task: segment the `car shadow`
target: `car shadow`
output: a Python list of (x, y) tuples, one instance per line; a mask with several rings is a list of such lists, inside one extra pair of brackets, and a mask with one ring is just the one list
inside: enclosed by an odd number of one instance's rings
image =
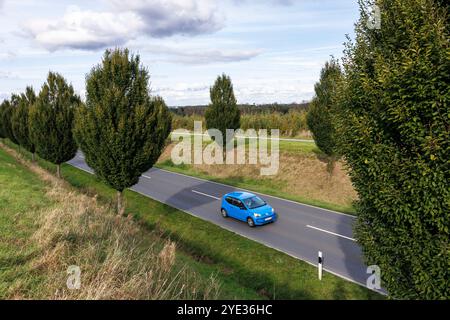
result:
[(167, 204), (176, 206), (177, 208), (191, 212), (194, 209), (207, 206), (209, 204), (217, 203), (217, 207), (215, 211), (219, 213), (220, 207), (220, 200), (223, 195), (217, 192), (211, 191), (210, 184), (206, 182), (201, 184), (201, 182), (196, 184), (190, 185), (182, 189), (175, 193), (171, 194), (169, 198), (165, 201)]

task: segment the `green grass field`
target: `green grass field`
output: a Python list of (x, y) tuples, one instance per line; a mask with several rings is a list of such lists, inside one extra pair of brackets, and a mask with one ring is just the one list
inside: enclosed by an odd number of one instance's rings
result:
[[(317, 280), (317, 270), (308, 264), (287, 255), (225, 230), (213, 224), (197, 218), (131, 191), (127, 190), (125, 196), (127, 207), (127, 213), (131, 214), (149, 230), (157, 230), (165, 237), (169, 237), (177, 242), (179, 247), (185, 255), (180, 259), (205, 276), (215, 271), (219, 281), (223, 284), (221, 298), (237, 297), (242, 299), (253, 298), (290, 299), (382, 299), (382, 296), (358, 285), (346, 281), (326, 272), (322, 281)], [(93, 176), (69, 165), (65, 164), (62, 172), (65, 179), (71, 184), (85, 193), (98, 195), (100, 200), (106, 203), (114, 203), (115, 191), (108, 187)], [(54, 166), (44, 161), (39, 160), (40, 165), (54, 172)]]
[(0, 270), (0, 299), (4, 299), (10, 288), (19, 287), (32, 291), (38, 287), (41, 280), (38, 273), (34, 271), (30, 263), (33, 257), (38, 253), (37, 248), (29, 238), (36, 229), (34, 212), (52, 204), (45, 196), (45, 184), (36, 176), (17, 163), (13, 158), (0, 149)]

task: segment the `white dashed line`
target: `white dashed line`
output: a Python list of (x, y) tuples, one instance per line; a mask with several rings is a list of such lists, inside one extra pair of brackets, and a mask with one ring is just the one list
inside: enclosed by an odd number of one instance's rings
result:
[(339, 234), (333, 232), (318, 228), (313, 226), (307, 225), (306, 227), (313, 229), (330, 234), (347, 239), (353, 241), (357, 242), (356, 241), (356, 239), (352, 238)]
[(192, 190), (192, 192), (208, 197), (218, 200), (220, 200), (220, 198), (207, 194), (194, 190)]

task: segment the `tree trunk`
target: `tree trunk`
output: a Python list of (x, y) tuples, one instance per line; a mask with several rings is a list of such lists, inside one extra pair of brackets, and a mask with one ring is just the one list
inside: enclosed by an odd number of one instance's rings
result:
[(329, 178), (330, 180), (333, 175), (336, 163), (336, 159), (335, 156), (329, 156), (327, 163), (328, 180)]
[(35, 157), (35, 153), (32, 153), (32, 162), (35, 163), (36, 161)]
[(57, 164), (57, 177), (60, 178), (61, 178), (61, 165), (59, 164)]
[(123, 205), (123, 192), (121, 191), (117, 191), (117, 213), (118, 215), (122, 215), (124, 210)]

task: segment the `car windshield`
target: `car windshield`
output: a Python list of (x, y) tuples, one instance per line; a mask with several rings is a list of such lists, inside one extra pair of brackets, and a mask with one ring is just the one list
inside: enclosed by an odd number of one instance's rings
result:
[(243, 200), (248, 209), (252, 209), (266, 205), (266, 202), (260, 198), (256, 196)]

